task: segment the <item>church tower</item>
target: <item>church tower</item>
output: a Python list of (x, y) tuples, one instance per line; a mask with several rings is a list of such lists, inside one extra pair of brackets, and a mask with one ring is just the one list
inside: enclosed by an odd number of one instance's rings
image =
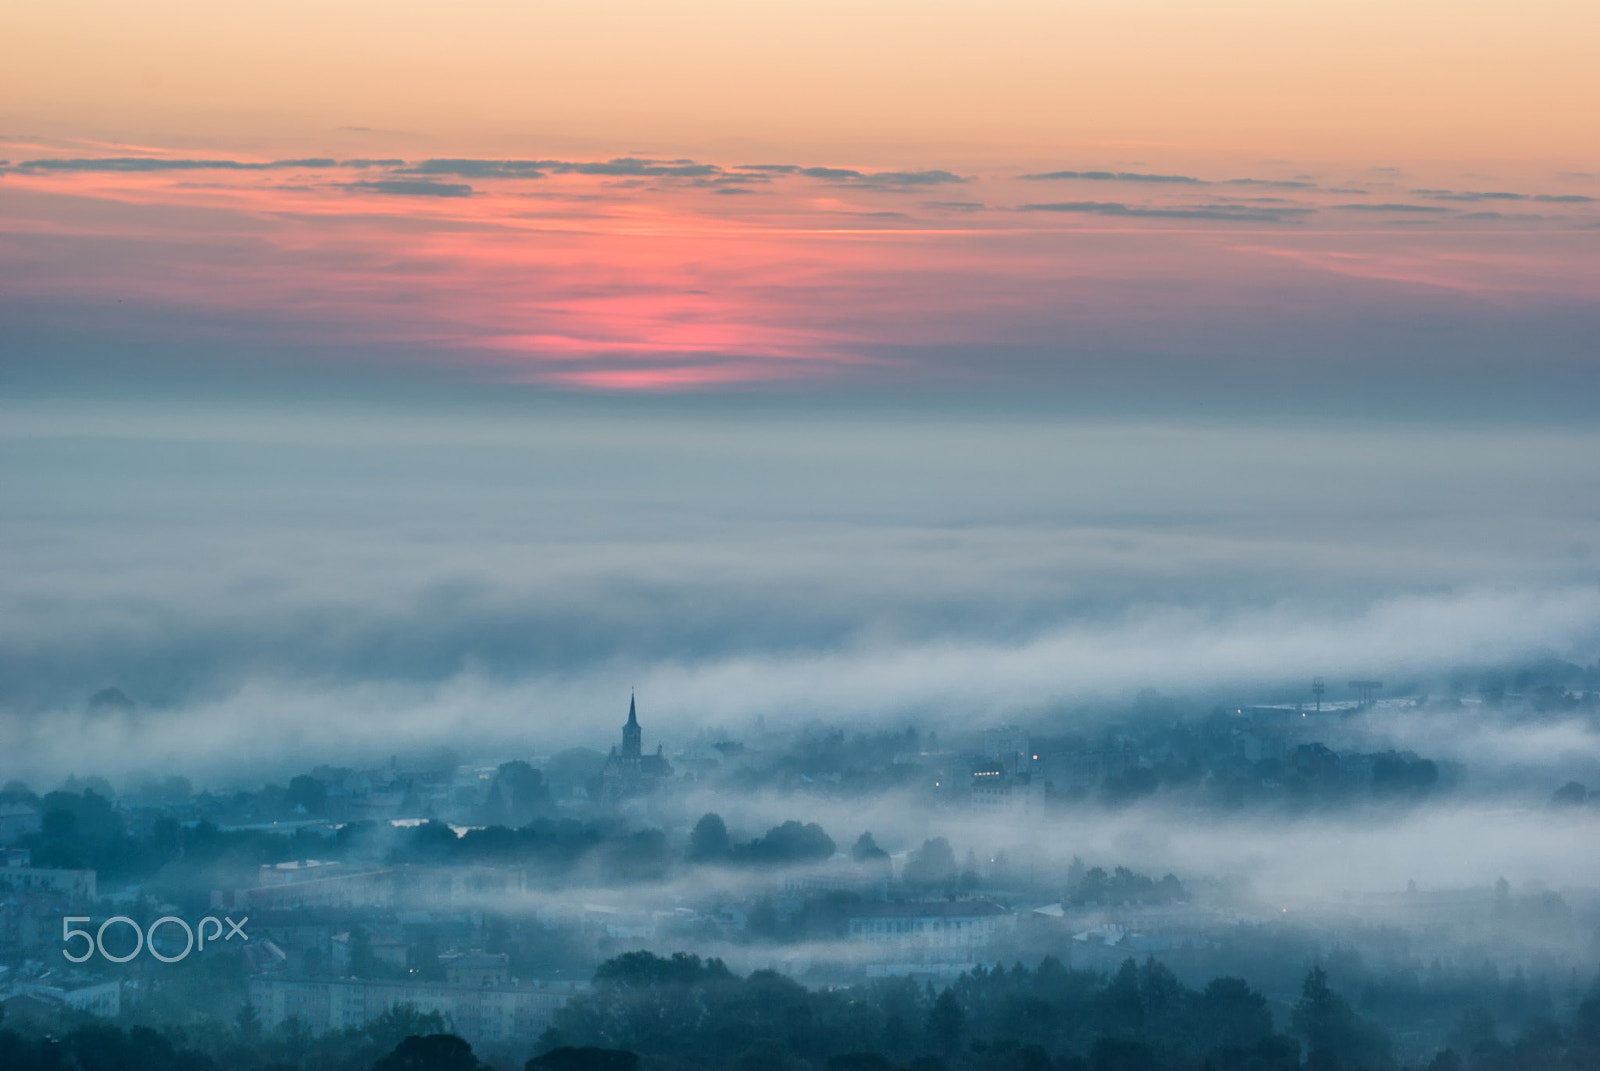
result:
[(611, 803), (650, 792), (672, 777), (673, 771), (660, 746), (655, 754), (645, 755), (642, 750), (642, 730), (637, 717), (636, 701), (631, 694), (628, 717), (624, 727), (621, 751), (613, 745), (601, 774), (600, 799)]
[(623, 728), (623, 736), (622, 759), (625, 764), (637, 767), (640, 762), (642, 753), (641, 728), (637, 720), (635, 700), (630, 694), (630, 705), (627, 722)]

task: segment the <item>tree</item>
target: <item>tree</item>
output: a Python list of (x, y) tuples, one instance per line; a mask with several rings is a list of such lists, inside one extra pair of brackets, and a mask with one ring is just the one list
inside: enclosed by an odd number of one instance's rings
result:
[(826, 1065), (826, 1071), (893, 1071), (893, 1064), (884, 1055), (874, 1052), (866, 1053), (843, 1053), (834, 1055), (829, 1058)]
[(1186, 990), (1171, 969), (1151, 956), (1138, 971), (1138, 984), (1140, 1000), (1147, 1024), (1165, 1023), (1176, 1016), (1185, 999)]
[(527, 1061), (524, 1071), (637, 1071), (640, 1061), (639, 1055), (630, 1051), (587, 1046), (580, 1047), (562, 1046)]
[(738, 854), (747, 861), (760, 864), (789, 864), (821, 861), (830, 858), (836, 852), (836, 844), (817, 823), (802, 823), (791, 820), (768, 830), (764, 836), (741, 847)]
[(1326, 974), (1321, 967), (1314, 967), (1308, 974), (1303, 985), (1301, 1000), (1294, 1007), (1292, 1017), (1293, 1030), (1306, 1040), (1309, 1049), (1307, 1065), (1313, 1071), (1346, 1071), (1383, 1066), (1389, 1063), (1388, 1038), (1358, 1017), (1345, 999), (1329, 987)]
[(485, 816), (487, 823), (520, 827), (538, 817), (552, 814), (555, 810), (554, 801), (541, 773), (525, 761), (513, 760), (500, 765), (493, 780)]
[(1246, 1047), (1272, 1034), (1273, 1021), (1264, 996), (1251, 990), (1243, 978), (1221, 977), (1212, 980), (1193, 1002), (1195, 1026), (1203, 1046), (1207, 1050), (1226, 1047)]
[(299, 775), (291, 779), (284, 798), (285, 805), (290, 808), (301, 807), (310, 815), (320, 815), (324, 813), (328, 787), (321, 781), (308, 775)]
[(902, 873), (902, 879), (906, 884), (930, 888), (948, 886), (957, 879), (958, 869), (953, 851), (948, 841), (942, 837), (935, 837), (925, 841), (921, 847), (911, 853)]
[(664, 833), (657, 829), (645, 829), (613, 841), (607, 847), (603, 855), (606, 874), (611, 881), (620, 883), (663, 879), (674, 857)]
[(254, 1004), (246, 998), (235, 1019), (235, 1026), (240, 1039), (248, 1043), (254, 1042), (260, 1035), (260, 1020)]
[(421, 1012), (412, 1004), (396, 1004), (368, 1023), (365, 1032), (378, 1047), (380, 1051), (396, 1047), (404, 1039), (411, 1036), (426, 1036), (446, 1033), (448, 1024), (444, 1016), (437, 1012)]
[(1155, 1055), (1151, 1048), (1142, 1041), (1132, 1037), (1101, 1036), (1090, 1048), (1089, 1065), (1091, 1071), (1156, 1071), (1158, 1066)]
[(851, 849), (851, 855), (853, 860), (859, 863), (886, 860), (890, 857), (887, 852), (877, 845), (870, 831), (862, 833)]
[(412, 1035), (405, 1038), (391, 1051), (373, 1064), (372, 1071), (479, 1071), (481, 1065), (474, 1055), (470, 1045), (464, 1039), (452, 1034), (434, 1034), (423, 1036)]
[(1138, 1032), (1144, 1026), (1144, 1003), (1141, 993), (1138, 967), (1134, 959), (1130, 957), (1122, 962), (1099, 996), (1104, 1023), (1111, 1029), (1119, 1031)]
[(1552, 803), (1556, 806), (1577, 806), (1583, 804), (1588, 797), (1588, 793), (1585, 785), (1575, 781), (1569, 781), (1556, 790), (1552, 797)]
[(970, 893), (976, 890), (981, 882), (975, 853), (969, 849), (966, 856), (960, 876), (960, 887), (965, 892)]
[(730, 838), (723, 819), (717, 813), (706, 813), (697, 823), (691, 833), (688, 854), (689, 862), (702, 863), (723, 860), (728, 856), (731, 848)]
[(940, 1051), (948, 1055), (957, 1052), (965, 1024), (965, 1013), (953, 990), (946, 988), (934, 1001), (928, 1013), (926, 1028), (930, 1043)]

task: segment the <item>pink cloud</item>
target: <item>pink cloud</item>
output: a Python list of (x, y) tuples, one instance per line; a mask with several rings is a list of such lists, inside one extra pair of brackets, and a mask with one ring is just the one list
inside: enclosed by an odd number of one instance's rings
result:
[[(1301, 226), (1014, 212), (994, 207), (1012, 189), (1003, 180), (977, 180), (961, 194), (980, 206), (955, 220), (921, 189), (825, 189), (794, 175), (752, 186), (759, 196), (722, 197), (696, 179), (555, 173), (542, 178), (415, 175), (366, 167), (277, 165), (260, 170), (14, 170), (0, 178), (0, 272), (14, 297), (176, 309), (192, 315), (190, 330), (226, 337), (231, 319), (281, 339), (409, 348), (469, 374), (603, 389), (660, 390), (859, 374), (912, 374), (893, 353), (919, 347), (1051, 346), (1174, 352), (1199, 344), (1226, 346), (1231, 324), (1315, 313), (1363, 315), (1432, 300), (1418, 290), (1511, 302), (1594, 296), (1600, 258), (1572, 227), (1507, 231), (1456, 223), (1431, 232), (1373, 229), (1333, 215)], [(1192, 191), (1140, 191), (1178, 206), (1194, 203)]]

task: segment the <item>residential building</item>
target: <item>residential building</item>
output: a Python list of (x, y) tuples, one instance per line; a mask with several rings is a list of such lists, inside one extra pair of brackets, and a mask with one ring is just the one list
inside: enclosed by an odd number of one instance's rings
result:
[(963, 901), (895, 901), (852, 905), (847, 912), (847, 932), (849, 939), (874, 944), (887, 944), (932, 949), (977, 949), (986, 946), (1000, 929), (1014, 924), (1014, 917), (1005, 909), (989, 901), (967, 900)]

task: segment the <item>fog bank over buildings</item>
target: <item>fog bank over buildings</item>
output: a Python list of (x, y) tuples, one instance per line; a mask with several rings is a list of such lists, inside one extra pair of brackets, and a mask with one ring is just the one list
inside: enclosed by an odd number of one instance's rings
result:
[[(570, 745), (610, 724), (608, 697), (637, 685), (675, 726), (690, 728), (845, 718), (871, 724), (1071, 716), (1151, 690), (1228, 702), (1294, 695), (1314, 673), (1340, 680), (1373, 675), (1431, 693), (1548, 657), (1587, 665), (1600, 632), (1593, 503), (1600, 444), (1587, 430), (1503, 424), (1210, 424), (1098, 420), (1034, 411), (953, 414), (933, 406), (816, 408), (712, 400), (676, 407), (667, 402), (415, 407), (409, 412), (337, 404), (189, 409), (82, 401), (20, 410), (4, 423), (4, 579), (0, 581), (0, 735), (42, 775), (177, 762), (189, 772), (382, 756), (398, 747), (507, 747), (531, 732)], [(119, 687), (135, 706), (87, 711), (85, 696)]]

